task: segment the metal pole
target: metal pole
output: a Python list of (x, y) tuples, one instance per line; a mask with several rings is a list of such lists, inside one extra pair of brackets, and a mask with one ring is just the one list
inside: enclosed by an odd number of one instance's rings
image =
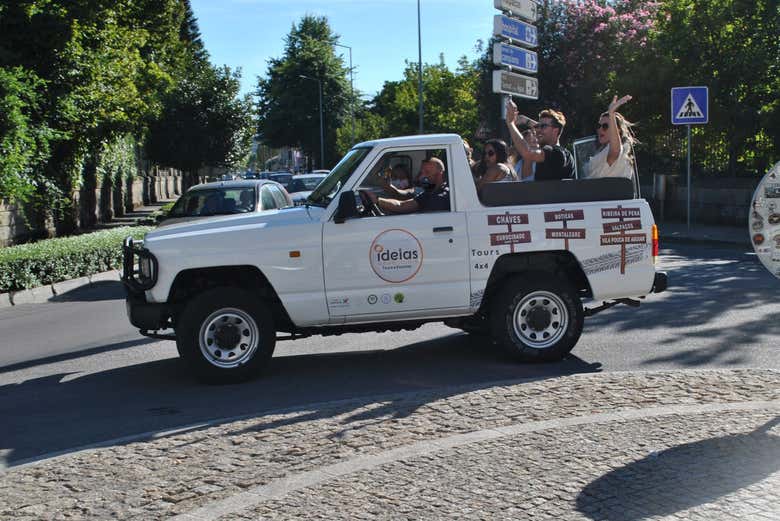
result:
[(321, 159), (320, 168), (323, 169), (325, 168), (324, 157), (324, 141), (323, 118), (323, 111), (322, 88), (322, 81), (317, 79), (319, 90), (319, 108), (320, 130), (320, 157)]
[(422, 71), (421, 44), (421, 19), (420, 0), (417, 0), (418, 14), (418, 86), (419, 108), (419, 133), (423, 134), (423, 117), (424, 109), (423, 94)]
[(351, 93), (350, 107), (352, 131), (351, 136), (352, 144), (356, 143), (355, 142), (355, 109), (354, 105), (355, 99), (353, 75), (352, 52), (352, 47), (334, 42), (333, 45), (340, 47), (347, 48), (349, 51), (350, 77)]
[(691, 125), (689, 124), (685, 126), (687, 126), (687, 226), (688, 232), (690, 232), (691, 226), (691, 194), (692, 190), (691, 181)]
[(353, 76), (352, 53), (352, 49), (353, 48), (349, 47), (350, 71), (351, 97), (350, 104), (352, 131), (351, 139), (353, 146), (355, 143), (355, 109), (354, 102), (355, 104), (354, 89)]

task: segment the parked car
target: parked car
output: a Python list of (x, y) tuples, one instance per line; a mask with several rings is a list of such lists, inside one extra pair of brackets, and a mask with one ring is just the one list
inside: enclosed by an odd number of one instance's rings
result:
[(327, 176), (326, 174), (314, 173), (294, 176), (288, 185), (288, 190), (295, 206), (303, 204), (311, 193)]
[(281, 184), (269, 180), (239, 180), (235, 181), (224, 181), (202, 184), (191, 187), (185, 194), (181, 196), (160, 224), (167, 225), (213, 216), (256, 212), (293, 206), (292, 199)]
[(284, 171), (285, 172), (274, 172), (268, 175), (268, 179), (272, 180), (283, 185), (287, 189), (289, 184), (293, 177), (292, 173)]

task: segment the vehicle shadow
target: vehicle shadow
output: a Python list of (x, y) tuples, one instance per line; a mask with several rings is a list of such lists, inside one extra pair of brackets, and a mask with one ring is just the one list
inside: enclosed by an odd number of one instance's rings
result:
[(126, 295), (123, 285), (120, 281), (98, 281), (63, 293), (52, 297), (47, 301), (52, 302), (95, 302), (113, 300), (123, 300)]
[[(47, 454), (72, 451), (84, 446), (105, 443), (118, 444), (117, 439), (144, 434), (212, 422), (231, 421), (240, 417), (253, 418), (281, 411), (302, 408), (315, 411), (311, 415), (340, 415), (380, 401), (382, 406), (369, 413), (378, 416), (389, 414), (405, 415), (430, 401), (496, 385), (600, 371), (600, 363), (589, 363), (574, 356), (558, 363), (522, 365), (506, 359), (483, 340), (458, 333), (383, 351), (364, 351), (275, 357), (265, 374), (257, 380), (235, 385), (209, 386), (197, 383), (177, 358), (170, 358), (83, 375), (62, 372), (34, 378), (19, 383), (0, 386), (0, 415), (7, 424), (0, 431), (0, 449), (7, 449), (5, 465), (12, 466), (33, 461)], [(387, 404), (387, 396), (425, 391), (395, 412), (392, 398)], [(307, 421), (306, 414), (294, 421)]]
[[(638, 309), (627, 310), (618, 307), (589, 318), (585, 327), (600, 330), (611, 328), (619, 332), (656, 330), (665, 334), (668, 338), (658, 344), (661, 348), (666, 345), (675, 349), (671, 356), (659, 348), (657, 354), (646, 359), (642, 364), (649, 367), (670, 362), (692, 367), (715, 362), (727, 365), (735, 365), (745, 362), (742, 349), (749, 349), (751, 344), (760, 339), (780, 335), (780, 304), (776, 301), (780, 282), (765, 269), (755, 256), (739, 249), (697, 245), (676, 245), (665, 252), (658, 269), (669, 271), (670, 288), (661, 295), (649, 295)], [(679, 349), (680, 345), (692, 345), (690, 349)], [(741, 313), (743, 318), (734, 320), (735, 313)], [(706, 348), (696, 340), (706, 340)]]
[[(634, 521), (671, 515), (677, 512), (711, 502), (759, 482), (780, 469), (780, 435), (769, 432), (780, 424), (779, 416), (749, 433), (713, 438), (678, 446), (650, 456), (610, 472), (590, 483), (579, 494), (576, 501), (578, 511), (593, 519), (608, 519), (614, 521)], [(641, 483), (641, 487), (626, 487), (626, 483)], [(768, 496), (769, 501), (777, 499)]]

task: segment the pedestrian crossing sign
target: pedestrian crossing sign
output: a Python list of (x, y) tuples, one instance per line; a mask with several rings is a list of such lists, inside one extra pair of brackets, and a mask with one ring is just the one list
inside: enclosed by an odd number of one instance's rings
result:
[(699, 86), (697, 87), (676, 87), (671, 89), (671, 108), (672, 124), (676, 125), (697, 124), (704, 124), (708, 123), (708, 87)]

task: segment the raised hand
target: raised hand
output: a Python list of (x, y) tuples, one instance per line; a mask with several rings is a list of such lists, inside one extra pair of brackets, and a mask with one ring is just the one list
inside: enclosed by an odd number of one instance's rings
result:
[(509, 98), (507, 102), (506, 109), (506, 122), (514, 122), (517, 118), (519, 112), (517, 107), (515, 103)]
[(626, 95), (618, 99), (616, 95), (613, 98), (613, 99), (608, 108), (608, 113), (614, 113), (618, 108), (632, 99), (632, 95)]

